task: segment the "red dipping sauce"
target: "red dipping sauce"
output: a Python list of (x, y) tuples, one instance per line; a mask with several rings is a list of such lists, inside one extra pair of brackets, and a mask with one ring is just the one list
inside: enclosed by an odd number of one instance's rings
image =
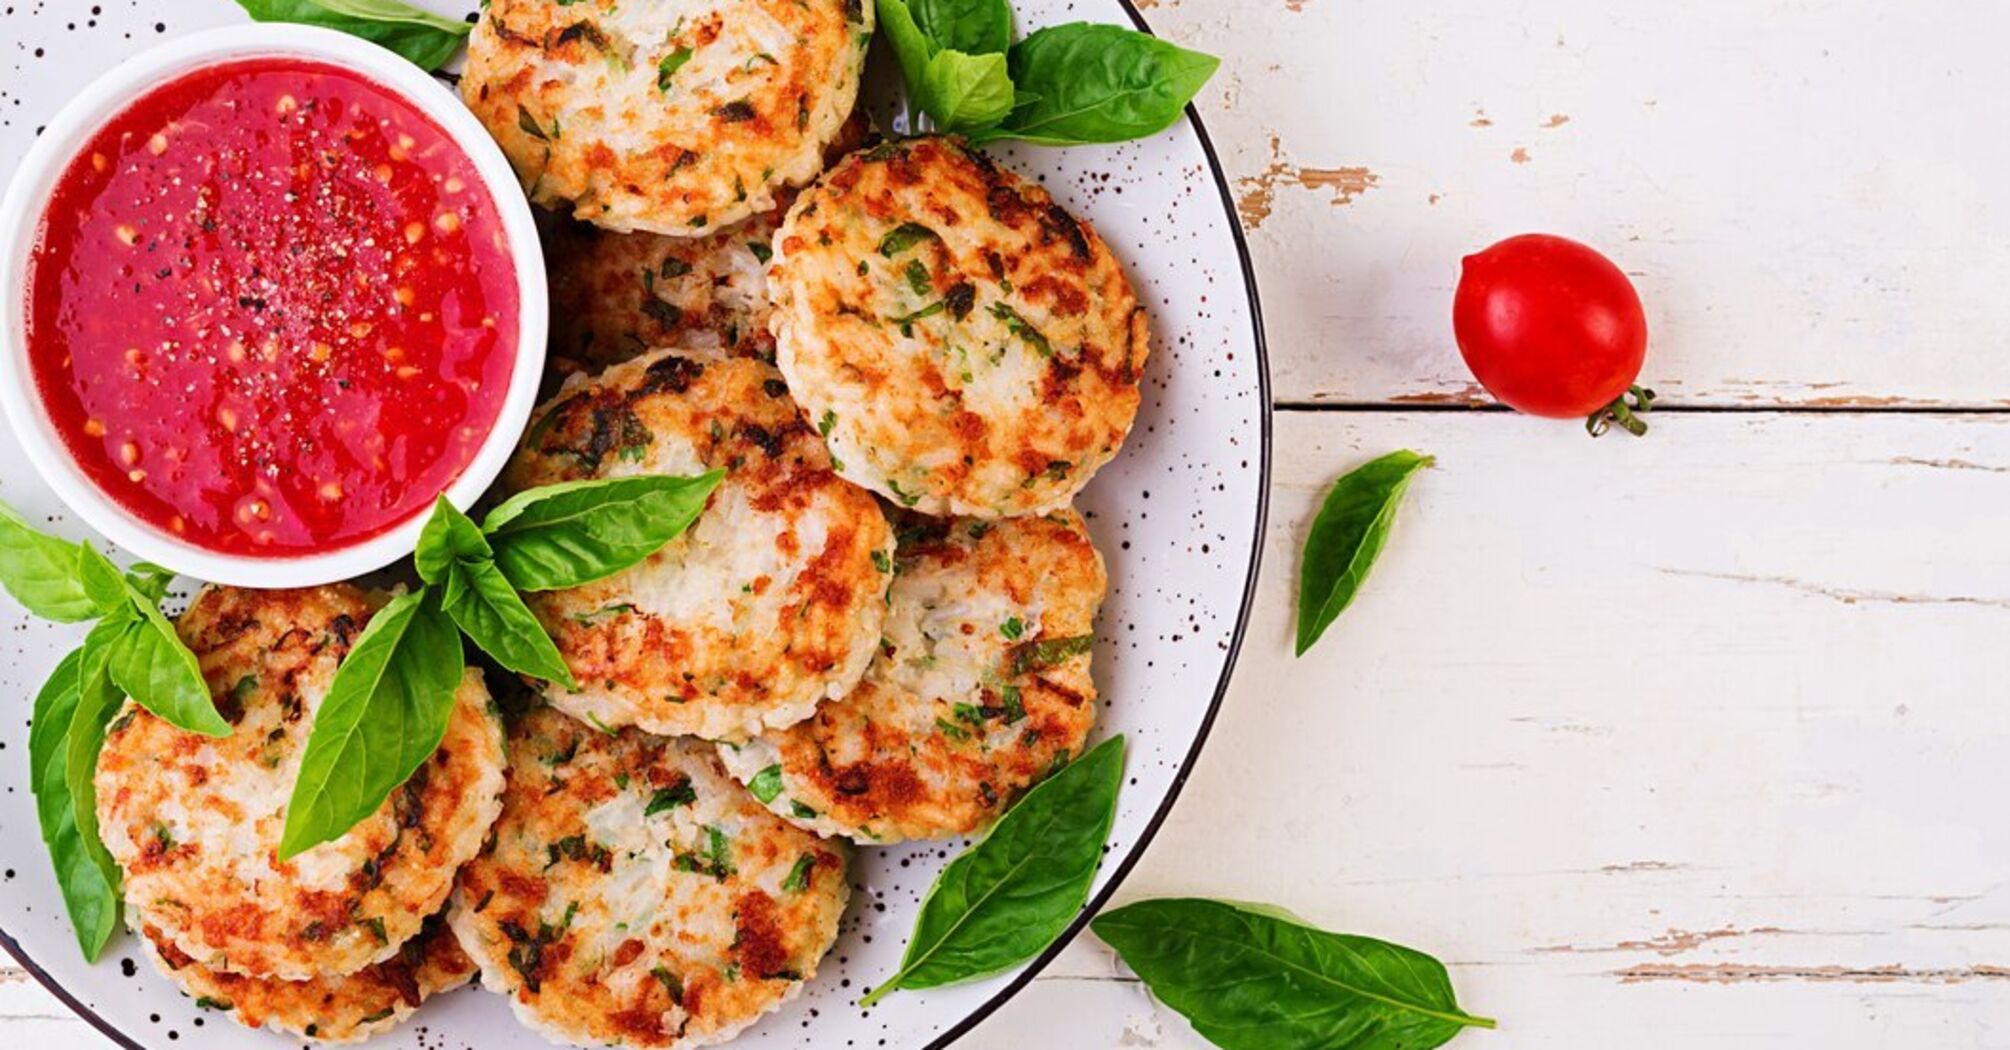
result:
[(322, 552), (361, 542), (420, 513), (468, 467), (498, 417), (509, 386), (518, 334), (518, 283), (501, 216), (470, 159), (441, 127), (391, 90), (337, 66), (286, 58), (254, 58), (194, 70), (140, 97), (89, 141), (58, 181), (29, 264), (28, 350), (39, 392), (72, 455), (98, 486), (131, 512), (188, 543), (227, 554), (280, 557)]

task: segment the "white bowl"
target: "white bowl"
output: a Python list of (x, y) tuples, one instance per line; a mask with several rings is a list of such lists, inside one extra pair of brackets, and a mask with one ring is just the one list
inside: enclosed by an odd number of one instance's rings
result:
[(200, 67), (248, 57), (294, 57), (318, 60), (358, 72), (401, 96), (441, 126), (468, 155), (495, 203), (505, 229), (519, 281), (519, 324), (511, 380), (499, 416), (468, 466), (445, 492), (451, 503), (466, 509), (494, 481), (521, 436), (535, 402), (547, 337), (548, 303), (543, 260), (531, 211), (509, 163), (482, 126), (449, 88), (395, 53), (334, 30), (287, 24), (261, 24), (208, 31), (172, 40), (123, 62), (70, 100), (34, 143), (0, 204), (0, 403), (37, 473), (77, 515), (121, 549), (204, 581), (251, 587), (310, 586), (354, 577), (383, 567), (412, 551), (426, 515), (423, 511), (378, 535), (337, 549), (299, 556), (255, 557), (226, 554), (191, 544), (138, 517), (103, 492), (78, 465), (53, 424), (31, 371), (27, 347), (26, 273), (45, 208), (57, 181), (78, 151), (108, 121), (150, 88)]

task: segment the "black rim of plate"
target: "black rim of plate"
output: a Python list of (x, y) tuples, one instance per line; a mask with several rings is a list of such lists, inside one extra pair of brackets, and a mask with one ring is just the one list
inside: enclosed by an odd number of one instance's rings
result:
[[(928, 1044), (927, 1050), (941, 1050), (965, 1036), (1028, 985), (1086, 929), (1089, 923), (1109, 901), (1144, 854), (1172, 810), (1203, 749), (1226, 696), (1245, 636), (1256, 592), (1266, 530), (1271, 471), (1273, 418), (1267, 348), (1254, 266), (1227, 177), (1197, 109), (1189, 103), (1186, 113), (1218, 189), (1246, 288), (1259, 391), (1260, 440), (1257, 501), (1251, 552), (1241, 603), (1214, 693), (1197, 733), (1156, 811), (1110, 878), (1055, 941), (988, 1000)], [(1155, 36), (1132, 0), (1117, 0), (1138, 31)]]
[[(1241, 603), (1214, 694), (1193, 742), (1158, 807), (1128, 853), (1110, 877), (1061, 935), (1002, 989), (927, 1045), (929, 1050), (941, 1050), (966, 1035), (1033, 981), (1087, 926), (1118, 889), (1142, 856), (1171, 812), (1207, 740), (1226, 695), (1249, 622), (1261, 564), (1268, 509), (1273, 424), (1267, 346), (1254, 267), (1227, 178), (1198, 110), (1190, 104), (1186, 112), (1219, 193), (1245, 285), (1258, 384), (1260, 438), (1257, 501), (1250, 558)], [(40, 984), (71, 1010), (125, 1050), (149, 1050), (74, 996), (29, 956), (12, 934), (0, 928), (0, 947)], [(1153, 32), (1131, 0), (1117, 0), (1138, 31)]]

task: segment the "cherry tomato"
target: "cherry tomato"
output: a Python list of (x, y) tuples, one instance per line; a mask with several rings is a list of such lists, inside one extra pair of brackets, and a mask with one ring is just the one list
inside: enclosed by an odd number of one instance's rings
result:
[(1509, 238), (1465, 259), (1454, 303), (1454, 330), (1461, 352), (1477, 380), (1499, 400), (1526, 414), (1559, 418), (1584, 417), (1595, 435), (1614, 422), (1637, 434), (1647, 429), (1633, 414), (1645, 410), (1653, 395), (1633, 385), (1644, 361), (1647, 337), (1644, 313), (1637, 292), (1621, 270), (1596, 250), (1565, 238), (1540, 234), (1526, 234)]

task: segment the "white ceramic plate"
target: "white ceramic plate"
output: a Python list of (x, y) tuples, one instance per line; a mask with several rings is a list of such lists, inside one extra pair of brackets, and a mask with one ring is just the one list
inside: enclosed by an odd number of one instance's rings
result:
[[(1263, 527), (1270, 445), (1268, 385), (1255, 288), (1223, 175), (1192, 111), (1187, 120), (1152, 140), (1117, 147), (997, 150), (1010, 167), (1038, 177), (1069, 210), (1092, 221), (1129, 267), (1151, 313), (1155, 347), (1146, 372), (1144, 410), (1121, 456), (1099, 474), (1080, 501), (1110, 568), (1111, 592), (1101, 616), (1094, 668), (1105, 703), (1099, 733), (1126, 733), (1131, 755), (1107, 858), (1092, 896), (1092, 911), (1132, 866), (1169, 808), (1202, 744), (1235, 657), (1253, 588)], [(36, 622), (0, 595), (0, 691), (17, 715), (0, 723), (0, 946), (114, 1041), (129, 1048), (277, 1049), (298, 1041), (244, 1029), (200, 1010), (157, 975), (123, 934), (92, 967), (78, 956), (39, 838), (27, 778), (28, 701), (61, 654), (80, 640), (81, 629)], [(854, 1005), (865, 989), (894, 971), (921, 896), (958, 843), (861, 851), (851, 874), (857, 890), (839, 943), (803, 996), (741, 1037), (736, 1048), (944, 1046), (1000, 1005), (1048, 960), (973, 985), (892, 995), (868, 1013)], [(245, 20), (230, 0), (54, 0), (0, 6), (0, 179), (10, 177), (41, 122), (93, 77), (166, 36)], [(432, 1001), (412, 1022), (370, 1044), (381, 1048), (527, 1050), (548, 1044), (516, 1023), (499, 997), (469, 989)], [(34, 477), (10, 437), (0, 436), (0, 496), (35, 522), (74, 538), (87, 534)], [(1082, 19), (1146, 25), (1124, 0), (1016, 0), (1021, 29)], [(475, 9), (476, 0), (423, 0), (435, 10), (457, 14)]]

